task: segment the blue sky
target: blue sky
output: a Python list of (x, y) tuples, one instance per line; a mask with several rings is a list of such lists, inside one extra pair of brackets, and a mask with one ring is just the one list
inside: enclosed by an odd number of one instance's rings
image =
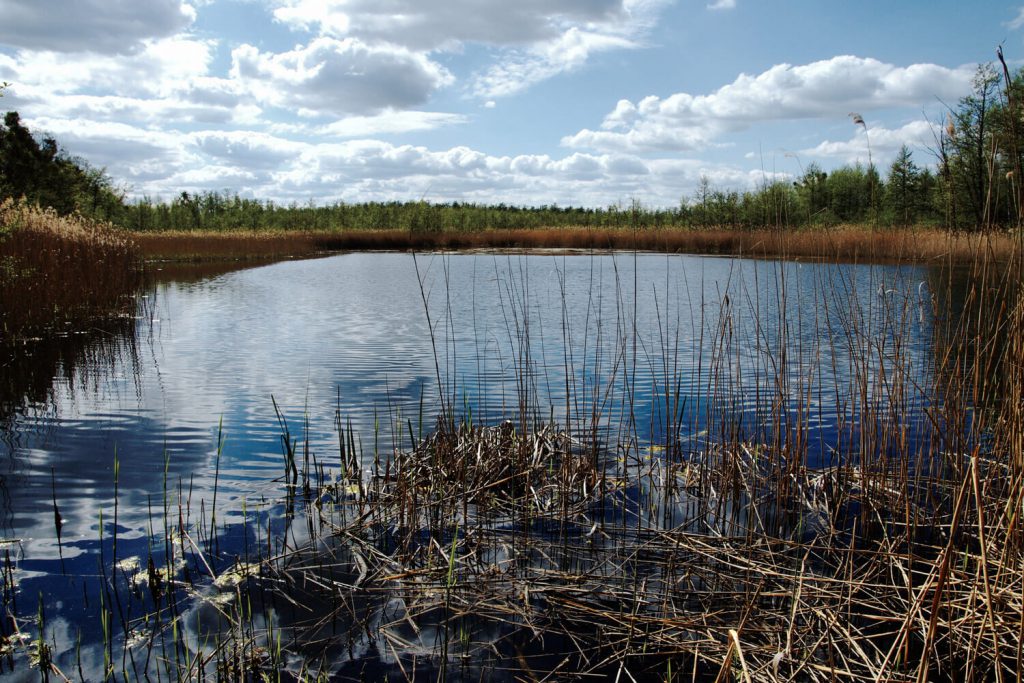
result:
[[(932, 125), (967, 92), (978, 62), (992, 61), (999, 43), (1014, 66), (1024, 63), (1024, 7), (1018, 3), (956, 1), (838, 2), (815, 0), (0, 0), (0, 80), (11, 82), (0, 107), (18, 110), (33, 129), (53, 134), (72, 152), (103, 168), (133, 196), (167, 197), (213, 189), (289, 203), (406, 199), (602, 206), (638, 200), (648, 206), (672, 206), (691, 196), (703, 176), (717, 187), (745, 191), (771, 178), (794, 176), (813, 161), (826, 169), (860, 161), (886, 166), (902, 143), (910, 145), (920, 165), (931, 163)], [(852, 125), (850, 112), (862, 114), (869, 130)]]

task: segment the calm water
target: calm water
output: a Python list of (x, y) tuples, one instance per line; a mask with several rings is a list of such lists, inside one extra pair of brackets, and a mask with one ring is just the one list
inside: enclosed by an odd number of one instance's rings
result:
[[(926, 268), (785, 263), (661, 255), (445, 255), (355, 254), (252, 268), (197, 282), (168, 281), (139, 294), (137, 316), (109, 334), (96, 331), (61, 341), (82, 348), (49, 354), (42, 347), (18, 363), (39, 363), (40, 373), (1, 417), (5, 453), (0, 469), (0, 534), (20, 585), (18, 611), (35, 615), (39, 592), (60, 649), (91, 629), (84, 599), (101, 583), (100, 534), (109, 561), (114, 514), (114, 461), (119, 461), (117, 500), (118, 557), (145, 556), (168, 488), (196, 514), (211, 506), (219, 430), (224, 436), (216, 501), (221, 520), (237, 519), (241, 504), (281, 497), (281, 431), (271, 396), (287, 419), (293, 436), (308, 435), (313, 455), (328, 467), (337, 461), (337, 422), (351, 423), (367, 457), (428, 428), (443, 403), (484, 422), (519, 417), (519, 405), (530, 405), (530, 419), (551, 419), (581, 431), (595, 425), (611, 448), (627, 442), (641, 448), (673, 441), (688, 449), (732, 435), (768, 443), (778, 438), (776, 427), (805, 430), (813, 463), (834, 463), (837, 451), (855, 458), (862, 448), (888, 448), (866, 437), (887, 420), (907, 425), (911, 451), (929, 435), (919, 410), (928, 403), (932, 355), (932, 285)], [(61, 544), (56, 543), (53, 510), (55, 498), (63, 521)]]

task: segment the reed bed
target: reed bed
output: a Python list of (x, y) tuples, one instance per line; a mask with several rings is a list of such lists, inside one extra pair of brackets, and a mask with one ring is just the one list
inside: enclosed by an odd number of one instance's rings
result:
[(52, 210), (8, 199), (0, 203), (0, 298), (4, 303), (0, 313), (0, 325), (4, 340), (47, 332), (67, 332), (64, 327), (74, 328), (99, 317), (114, 315), (133, 305), (129, 297), (141, 282), (135, 246), (127, 235), (111, 226), (75, 216), (59, 216)]
[(132, 237), (146, 261), (197, 262), (223, 260), (251, 261), (306, 256), (325, 250), (323, 243), (329, 237), (329, 233), (297, 231), (239, 231), (198, 231), (132, 232)]
[[(1010, 475), (1005, 465), (979, 456), (964, 458), (965, 480), (921, 479), (909, 492), (898, 473), (846, 468), (797, 471), (787, 483), (788, 500), (766, 500), (781, 489), (776, 468), (759, 466), (752, 445), (671, 465), (649, 462), (643, 474), (660, 500), (687, 511), (670, 526), (628, 494), (637, 478), (622, 474), (600, 476), (564, 453), (553, 460), (521, 460), (523, 453), (544, 453), (553, 443), (550, 428), (523, 437), (510, 424), (490, 431), (461, 426), (453, 433), (441, 431), (376, 474), (367, 490), (344, 483), (321, 492), (315, 518), (331, 533), (313, 550), (295, 550), (262, 570), (268, 591), (285, 584), (299, 614), (288, 626), (300, 632), (295, 648), (310, 661), (323, 661), (327, 653), (365, 652), (371, 642), (399, 679), (415, 671), (460, 680), (467, 678), (585, 679), (596, 675), (647, 680), (1016, 680), (1019, 672), (1022, 572), (1019, 544), (1008, 540), (1016, 516), (994, 489)], [(359, 655), (335, 672), (339, 680), (357, 679)], [(480, 479), (465, 462), (479, 462), (495, 476)], [(713, 462), (730, 462), (733, 469), (707, 467)], [(767, 509), (785, 510), (784, 518), (768, 516)]]
[(1006, 261), (1017, 249), (1017, 238), (1008, 232), (956, 233), (933, 229), (905, 229), (875, 230), (860, 226), (842, 226), (830, 229), (781, 230), (689, 229), (646, 229), (642, 230), (578, 228), (418, 232), (392, 230), (306, 231), (180, 231), (131, 233), (147, 260), (192, 261), (223, 259), (243, 260), (303, 256), (329, 251), (393, 250), (552, 249), (605, 250), (633, 250), (771, 258), (775, 257), (854, 261), (894, 262), (946, 260), (965, 262), (975, 258), (981, 248), (989, 252), (987, 258)]

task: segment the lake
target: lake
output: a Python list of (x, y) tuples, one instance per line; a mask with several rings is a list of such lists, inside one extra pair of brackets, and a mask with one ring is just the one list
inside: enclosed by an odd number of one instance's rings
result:
[[(139, 293), (134, 316), (94, 330), (77, 330), (19, 352), (17, 363), (41, 369), (26, 380), (11, 364), (1, 422), (5, 452), (0, 474), (0, 548), (17, 589), (17, 613), (33, 616), (42, 609), (63, 670), (102, 671), (101, 637), (91, 611), (115, 561), (161, 551), (164, 509), (197, 517), (215, 512), (220, 526), (261, 514), (273, 526), (283, 492), (283, 424), (322, 470), (338, 469), (339, 425), (352, 431), (366, 463), (429, 433), (442, 409), (478, 423), (560, 424), (575, 434), (593, 434), (610, 452), (694, 452), (727, 440), (772, 445), (815, 467), (868, 457), (911, 458), (935, 436), (926, 409), (934, 402), (936, 273), (927, 267), (787, 262), (631, 253), (594, 255), (554, 252), (525, 254), (433, 254), (365, 253), (277, 263), (200, 280), (160, 280)], [(227, 529), (222, 556), (237, 554), (241, 537)], [(14, 676), (35, 679), (24, 666)], [(59, 543), (54, 507), (61, 518)]]

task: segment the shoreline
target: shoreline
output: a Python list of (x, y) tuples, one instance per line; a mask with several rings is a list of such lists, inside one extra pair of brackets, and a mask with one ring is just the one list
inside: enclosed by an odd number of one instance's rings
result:
[(302, 232), (192, 231), (151, 233), (127, 232), (145, 262), (259, 261), (314, 256), (335, 252), (412, 251), (449, 251), (453, 252), (502, 251), (533, 253), (554, 250), (570, 253), (632, 251), (754, 258), (813, 259), (846, 262), (945, 262), (968, 263), (982, 259), (999, 262), (1011, 261), (1019, 251), (1021, 237), (1007, 232), (957, 233), (933, 229), (873, 230), (867, 227), (852, 226), (826, 230), (768, 230), (748, 231), (726, 230), (656, 230), (638, 231), (579, 229), (498, 230), (479, 232), (413, 233), (401, 230), (326, 232)]

